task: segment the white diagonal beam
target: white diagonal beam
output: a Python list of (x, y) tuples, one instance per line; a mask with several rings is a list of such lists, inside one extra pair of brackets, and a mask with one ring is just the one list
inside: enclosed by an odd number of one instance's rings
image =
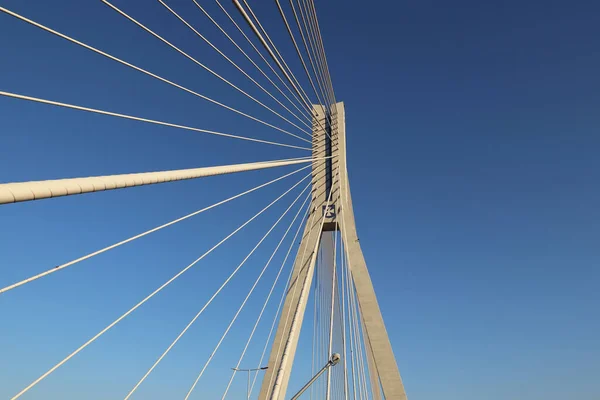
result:
[(298, 158), (292, 159), (248, 163), (165, 171), (76, 178), (39, 181), (21, 182), (0, 184), (0, 205), (5, 204), (42, 199), (132, 187), (212, 176), (279, 167), (312, 162), (312, 158)]

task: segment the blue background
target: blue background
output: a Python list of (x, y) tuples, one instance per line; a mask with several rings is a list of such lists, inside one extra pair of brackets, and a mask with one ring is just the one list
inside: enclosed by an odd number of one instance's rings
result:
[[(337, 99), (345, 102), (350, 179), (359, 234), (409, 399), (600, 399), (596, 378), (600, 367), (600, 243), (600, 160), (600, 98), (599, 3), (588, 1), (487, 1), (385, 2), (333, 1), (316, 3)], [(0, 296), (0, 398), (13, 395), (300, 179), (300, 174), (224, 206)], [(233, 140), (0, 97), (0, 181), (6, 182), (183, 168), (302, 156), (306, 152)], [(206, 206), (292, 170), (286, 168), (0, 207), (0, 287)], [(0, 90), (293, 144), (304, 143), (236, 115), (0, 13)], [(297, 190), (27, 394), (26, 399), (101, 399), (123, 397), (297, 194)], [(292, 128), (99, 2), (64, 0), (50, 2), (3, 0), (1, 5), (165, 77), (287, 129)], [(183, 397), (292, 217), (291, 213), (139, 390), (137, 399)], [(156, 2), (119, 1), (116, 5), (260, 99), (274, 103)], [(256, 295), (199, 384), (195, 398), (217, 398), (221, 394), (264, 298)], [(310, 89), (273, 2), (252, 1), (253, 6), (304, 87)], [(253, 76), (261, 77), (190, 1), (174, 0), (169, 3)], [(273, 302), (245, 364), (256, 365), (277, 303)], [(310, 375), (301, 356), (290, 387), (299, 387)], [(201, 2), (230, 33), (233, 28), (212, 1)], [(230, 397), (243, 396), (246, 379), (238, 375)], [(267, 291), (278, 266), (276, 262), (259, 287)], [(242, 23), (230, 1), (223, 5)]]

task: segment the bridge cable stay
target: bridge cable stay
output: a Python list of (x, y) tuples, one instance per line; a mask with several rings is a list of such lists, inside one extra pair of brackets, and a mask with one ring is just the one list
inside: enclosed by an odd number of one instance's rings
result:
[[(346, 368), (344, 363), (345, 355), (346, 341), (344, 331), (344, 326), (343, 293), (343, 271), (342, 267), (343, 253), (343, 241), (338, 228), (334, 231), (336, 246), (334, 251), (336, 256), (333, 259), (335, 267), (333, 268), (332, 275), (334, 274), (332, 286), (332, 296), (334, 299), (335, 307), (331, 317), (334, 321), (332, 325), (333, 326), (332, 343), (330, 353), (337, 352), (341, 353), (342, 357), (341, 361), (344, 368), (333, 370), (332, 374), (331, 399), (339, 398), (344, 400), (348, 399), (348, 392), (345, 384), (346, 380)], [(342, 199), (340, 194), (337, 199)], [(341, 185), (337, 185), (339, 190)]]
[[(272, 398), (277, 398), (281, 389), (281, 383), (283, 379), (283, 375), (289, 367), (287, 364), (289, 357), (290, 346), (291, 344), (289, 338), (282, 350), (282, 361), (276, 374), (271, 376), (275, 377), (271, 394)], [(304, 304), (307, 299), (307, 291), (311, 288), (307, 285), (310, 285), (309, 280), (314, 272), (314, 268), (320, 242), (317, 241), (314, 248), (311, 261), (309, 265), (307, 275), (303, 283), (299, 296), (299, 303)], [(295, 331), (300, 329), (299, 322), (299, 314), (297, 309), (292, 318), (290, 326), (290, 332), (294, 333)], [(330, 191), (325, 206), (326, 210), (329, 205), (331, 200), (332, 191)], [(325, 221), (325, 214), (322, 215), (320, 232), (322, 232)], [(339, 176), (339, 167), (337, 173)]]
[[(320, 349), (319, 353), (320, 357), (320, 363), (327, 359), (328, 355), (327, 350), (327, 346), (329, 334), (329, 303), (331, 300), (329, 293), (329, 277), (331, 273), (331, 266), (329, 256), (331, 253), (331, 246), (330, 237), (328, 240), (323, 242), (326, 246), (322, 246), (320, 250), (321, 256), (317, 262), (321, 270), (321, 274), (318, 278), (320, 282), (319, 286), (321, 290), (321, 309), (318, 311), (321, 316), (321, 320), (319, 323), (321, 327), (321, 331), (319, 335), (320, 339)], [(327, 396), (327, 380), (325, 375), (321, 375), (318, 381), (319, 383), (319, 390), (315, 397)]]
[(354, 310), (353, 308), (354, 318), (354, 323), (355, 335), (359, 338), (357, 342), (358, 346), (357, 350), (358, 354), (359, 363), (361, 367), (359, 379), (361, 380), (365, 397), (366, 398), (370, 398), (369, 391), (369, 385), (367, 381), (366, 374), (367, 374), (366, 369), (364, 342), (364, 337), (362, 334), (361, 316), (358, 310), (358, 302), (357, 297), (355, 291), (353, 294)]
[[(347, 329), (346, 318), (346, 281), (347, 277), (345, 257), (344, 239), (342, 234), (341, 236), (340, 245), (340, 270), (341, 296), (340, 294), (341, 312), (342, 338), (342, 359), (344, 367), (343, 370), (343, 386), (344, 400), (348, 400), (349, 396), (348, 365), (347, 358), (348, 353), (347, 348), (348, 346), (346, 333)], [(340, 186), (340, 198), (341, 196), (341, 184)]]
[[(322, 306), (323, 296), (321, 282), (322, 259), (323, 255), (322, 249), (319, 249), (315, 267), (315, 275), (313, 289), (313, 300), (314, 304), (313, 309), (314, 314), (313, 321), (313, 348), (311, 371), (313, 375), (319, 370), (321, 359), (320, 359), (322, 347)], [(311, 387), (310, 397), (313, 398), (321, 381), (318, 379)]]
[[(244, 4), (248, 10), (252, 19), (256, 24), (262, 35), (267, 40), (271, 47), (270, 47), (275, 53), (277, 57), (276, 58), (283, 66), (288, 75), (287, 76), (292, 78), (294, 83), (293, 87), (300, 91), (303, 99), (310, 105), (310, 98), (300, 83), (291, 69), (286, 62), (284, 57), (280, 53), (278, 48), (272, 40), (271, 38), (252, 9), (249, 3), (245, 0), (241, 0)], [(238, 0), (233, 0), (234, 3), (246, 18), (247, 15), (241, 6)], [(251, 26), (255, 26), (252, 23)]]
[[(244, 265), (265, 240), (303, 195), (309, 187), (310, 182), (300, 193), (263, 236), (246, 256), (231, 273), (228, 277), (206, 302), (198, 312), (148, 370), (125, 397), (125, 400), (129, 399), (131, 396), (162, 360), (170, 351), (202, 314), (206, 309), (221, 292)], [(255, 283), (221, 339), (211, 354), (197, 379), (186, 396), (187, 399), (204, 371), (212, 359), (229, 330), (256, 286), (270, 263), (272, 256), (257, 279)], [(281, 241), (283, 241), (289, 230), (288, 228)]]
[[(318, 320), (319, 300), (318, 293), (318, 284), (319, 280), (315, 278), (315, 283), (313, 287), (313, 317), (312, 340), (312, 351), (310, 367), (310, 373), (312, 377), (317, 373), (319, 366), (316, 364), (318, 363), (316, 353), (317, 355), (317, 348), (318, 338), (317, 334)], [(312, 399), (314, 395), (316, 385), (313, 384), (310, 388), (310, 398)], [(318, 267), (315, 271), (319, 271)], [(319, 252), (319, 258), (321, 255)]]
[[(313, 213), (313, 217), (310, 223), (309, 233), (305, 236), (309, 236), (316, 224), (320, 225), (319, 230), (321, 232), (324, 219), (320, 219), (316, 221), (317, 213)], [(307, 254), (307, 247), (305, 247), (301, 257), (301, 262), (303, 266), (305, 261), (308, 257), (312, 258), (316, 257), (318, 252), (314, 249), (312, 254)], [(284, 329), (292, 325), (290, 324), (294, 321), (289, 319), (294, 317), (291, 313), (292, 308), (289, 308), (284, 320)], [(276, 355), (277, 359), (284, 349), (283, 346), (285, 344), (281, 341), (277, 347)], [(301, 285), (295, 284), (293, 289), (292, 296), (296, 295), (297, 289)], [(266, 344), (262, 354), (261, 361), (264, 356), (267, 346)], [(269, 336), (270, 337), (276, 322), (275, 320), (271, 329)], [(252, 390), (256, 380), (256, 375), (252, 384), (251, 389)], [(268, 384), (270, 388), (273, 383), (271, 378)], [(285, 296), (282, 296), (282, 300), (283, 300)], [(280, 318), (284, 317), (282, 314)], [(280, 306), (282, 304), (280, 301)], [(275, 376), (273, 374), (272, 378)], [(325, 204), (328, 205), (328, 202)]]
[(318, 23), (318, 19), (316, 15), (316, 11), (313, 0), (297, 0), (299, 3), (302, 2), (304, 11), (308, 22), (309, 34), (313, 40), (315, 56), (318, 61), (325, 84), (334, 103), (335, 103), (335, 97), (332, 84), (326, 63), (326, 59), (322, 39), (322, 37)]
[[(341, 236), (340, 240), (341, 252), (340, 256), (342, 294), (341, 298), (342, 308), (342, 337), (344, 360), (345, 362), (343, 382), (344, 386), (344, 399), (352, 398), (354, 400), (359, 399), (361, 400), (365, 398), (360, 383), (357, 389), (357, 381), (358, 365), (356, 357), (356, 345), (358, 340), (355, 336), (355, 327), (352, 310), (352, 302), (351, 291), (353, 290), (352, 277), (348, 260), (349, 256), (346, 245), (347, 241), (347, 237), (344, 223), (340, 225)], [(345, 197), (344, 185), (339, 185), (341, 199)], [(347, 374), (348, 364), (348, 354), (350, 357), (350, 380)], [(341, 212), (341, 219), (342, 221), (347, 207), (342, 207)], [(348, 340), (346, 340), (346, 328), (348, 327)]]
[[(289, 257), (300, 232), (309, 214), (310, 208), (310, 203), (309, 203), (304, 214), (299, 223), (293, 238), (272, 285), (267, 295), (260, 312), (250, 333), (238, 360), (235, 368), (233, 369), (231, 377), (222, 396), (222, 400), (224, 400), (227, 395), (237, 371), (241, 364), (263, 315), (277, 284)], [(285, 294), (285, 289), (288, 286), (292, 271), (291, 268), (287, 280), (284, 286), (283, 294)], [(278, 315), (279, 307), (275, 313), (275, 317)], [(262, 362), (262, 358), (259, 363), (259, 366)], [(302, 210), (304, 204), (301, 207)], [(298, 217), (296, 216), (294, 220)], [(294, 221), (292, 221), (292, 226)]]
[(115, 117), (169, 127), (213, 135), (223, 137), (242, 140), (259, 143), (301, 150), (311, 150), (311, 148), (258, 139), (249, 137), (193, 127), (185, 125), (177, 124), (130, 115), (81, 106), (34, 97), (10, 92), (0, 91), (1, 96), (50, 105), (87, 112)]
[[(162, 5), (185, 25), (200, 38), (232, 65), (260, 89), (278, 103), (282, 107), (297, 119), (305, 126), (310, 129), (311, 129), (310, 125), (306, 122), (307, 117), (303, 114), (304, 119), (301, 118), (293, 112), (271, 93), (253, 78), (243, 69), (222, 51), (210, 41), (196, 29), (178, 13), (176, 12), (162, 0), (158, 0), (161, 5)], [(304, 133), (311, 137), (312, 133), (301, 128), (284, 118), (285, 120), (299, 129)]]
[(355, 399), (358, 392), (358, 398), (362, 400), (364, 397), (362, 382), (358, 377), (359, 375), (359, 364), (357, 348), (357, 344), (358, 340), (355, 329), (353, 307), (352, 284), (350, 271), (348, 271), (347, 277), (348, 297), (347, 301), (349, 306), (349, 317), (350, 347), (350, 351), (352, 359), (352, 373), (353, 395)]
[(351, 322), (350, 301), (351, 279), (351, 273), (349, 269), (346, 255), (344, 255), (345, 262), (344, 265), (346, 272), (345, 276), (346, 280), (346, 286), (345, 301), (348, 306), (348, 322), (344, 322), (345, 326), (348, 325), (349, 341), (349, 352), (351, 360), (351, 367), (352, 389), (353, 399), (356, 400), (357, 395), (356, 374), (357, 369), (356, 362), (356, 354), (354, 346), (354, 330), (352, 329)]
[[(320, 281), (321, 301), (321, 309), (318, 311), (321, 317), (320, 322), (320, 358), (321, 356), (320, 363), (327, 359), (328, 355), (327, 345), (328, 341), (329, 313), (329, 304), (331, 299), (329, 294), (330, 284), (331, 268), (329, 256), (331, 253), (331, 246), (330, 237), (329, 237), (321, 243), (325, 244), (320, 249), (321, 258), (317, 262), (321, 272), (319, 277)], [(319, 391), (318, 396), (326, 396), (327, 391), (325, 374), (319, 378)]]
[[(366, 339), (367, 334), (364, 328), (364, 320), (360, 312), (356, 290), (352, 280), (352, 273), (349, 267), (349, 254), (346, 248), (343, 254), (343, 259), (345, 260), (347, 295), (346, 301), (348, 305), (350, 342), (351, 362), (353, 392), (358, 393), (360, 399), (374, 398), (381, 399), (379, 384), (380, 379), (378, 373), (377, 368), (370, 368), (365, 361), (368, 343)], [(341, 229), (343, 240), (347, 241), (347, 234), (342, 223)], [(376, 374), (371, 380), (374, 384), (369, 385), (367, 381), (367, 375)], [(341, 196), (347, 195), (347, 193), (342, 193)], [(346, 210), (342, 209), (342, 215)]]
[[(327, 241), (325, 237), (319, 253), (316, 270), (314, 300), (314, 311), (315, 321), (314, 323), (312, 369), (314, 373), (322, 362), (327, 360), (333, 349), (338, 350), (343, 346), (342, 330), (340, 326), (334, 323), (338, 321), (341, 326), (341, 311), (340, 302), (334, 299), (340, 298), (337, 286), (339, 277), (336, 272), (338, 255), (337, 250), (337, 231), (333, 235), (333, 242)], [(316, 391), (316, 398), (328, 398), (335, 397), (343, 392), (340, 380), (342, 375), (337, 374), (339, 370), (334, 370), (329, 376), (319, 378), (311, 388), (311, 396), (315, 396)], [(339, 200), (339, 194), (332, 202)]]
[(319, 46), (319, 41), (317, 37), (318, 33), (317, 33), (314, 25), (310, 8), (306, 1), (302, 0), (297, 0), (299, 11), (303, 21), (314, 60), (315, 64), (317, 67), (323, 84), (327, 91), (330, 102), (334, 101), (331, 95), (329, 84), (322, 61)]
[(298, 56), (309, 81), (319, 104), (324, 104), (319, 95), (312, 79), (309, 73), (305, 62), (294, 36), (289, 23), (286, 17), (283, 9), (279, 0), (276, 0), (276, 2), (278, 9), (289, 35)]
[(0, 294), (16, 288), (23, 285), (71, 266), (80, 262), (86, 260), (113, 249), (165, 228), (202, 213), (216, 207), (270, 185), (297, 173), (311, 166), (306, 166), (272, 180), (213, 204), (166, 223), (153, 228), (98, 250), (70, 261), (57, 266), (38, 274), (22, 280), (13, 284), (0, 289)]
[[(292, 86), (304, 104), (309, 109), (311, 109), (310, 100), (307, 101), (307, 97), (305, 93), (302, 93), (294, 81), (291, 77), (284, 65), (285, 61), (278, 58), (265, 39), (267, 33), (263, 31), (265, 38), (263, 36), (242, 4), (237, 0), (233, 0), (238, 10), (242, 15), (248, 25), (254, 33), (277, 66)], [(260, 23), (256, 18), (255, 20), (259, 25)], [(247, 6), (246, 1), (245, 4)], [(250, 7), (249, 10), (251, 12)]]
[(361, 340), (358, 328), (358, 317), (356, 311), (356, 299), (354, 290), (351, 289), (351, 317), (352, 325), (351, 329), (353, 330), (355, 340), (354, 343), (354, 351), (356, 359), (357, 373), (357, 378), (359, 390), (361, 400), (367, 398), (366, 383), (364, 379), (364, 365), (362, 356), (361, 345), (360, 347)]
[[(152, 77), (158, 80), (180, 89), (202, 99), (229, 110), (259, 123), (277, 130), (291, 136), (296, 137), (298, 136), (286, 130), (271, 124), (265, 121), (220, 102), (199, 93), (144, 69), (107, 53), (92, 46), (86, 44), (73, 38), (11, 11), (1, 6), (0, 11), (62, 38), (94, 52), (128, 67)], [(303, 138), (299, 139), (309, 142), (311, 142)]]
[(139, 302), (108, 325), (62, 360), (56, 364), (35, 380), (17, 394), (10, 400), (16, 400), (68, 361), (88, 346), (113, 327), (153, 297), (178, 278), (229, 239), (267, 210), (304, 181), (311, 176), (311, 172), (290, 188), (233, 231), (203, 254), (172, 277)]
[[(341, 315), (339, 282), (338, 265), (338, 242), (341, 247), (341, 237), (338, 241), (339, 231), (336, 221), (334, 231), (330, 236), (330, 242), (333, 248), (326, 252), (327, 256), (322, 258), (326, 261), (325, 277), (324, 282), (326, 291), (327, 309), (322, 310), (326, 322), (324, 338), (325, 360), (334, 353), (344, 353), (340, 349), (344, 346), (343, 333), (341, 327), (342, 322)], [(343, 378), (343, 371), (339, 368), (329, 368), (325, 377), (322, 379), (324, 388), (323, 393), (326, 400), (338, 398), (344, 394), (341, 382)], [(333, 181), (331, 190), (336, 192), (336, 198), (334, 204), (339, 204), (341, 197), (341, 181), (338, 173), (338, 179)], [(337, 139), (338, 131), (334, 127), (331, 134)], [(337, 165), (335, 169), (339, 170), (339, 164), (340, 160), (336, 160)]]
[[(345, 260), (346, 274), (346, 302), (348, 305), (348, 322), (350, 338), (350, 345), (351, 363), (353, 398), (356, 399), (358, 394), (358, 399), (365, 399), (365, 392), (363, 382), (361, 378), (361, 372), (362, 370), (359, 357), (358, 344), (359, 339), (356, 333), (356, 315), (354, 306), (355, 290), (352, 280), (352, 273), (349, 267), (349, 255), (346, 247), (343, 255)], [(345, 229), (342, 223), (342, 233), (343, 239), (347, 244), (347, 238)], [(341, 213), (345, 213), (345, 208), (343, 208)], [(340, 193), (342, 197), (344, 194)]]
[[(334, 110), (331, 112), (335, 113), (335, 107), (332, 105), (335, 104), (329, 96), (322, 83), (323, 79), (318, 79), (321, 78), (314, 67), (314, 64), (307, 46), (303, 31), (298, 19), (292, 0), (290, 0), (290, 4), (307, 53), (311, 65), (315, 74), (315, 78), (321, 90), (323, 99), (328, 106), (328, 110)], [(291, 31), (283, 10), (278, 0), (276, 0), (279, 10), (287, 30), (293, 43), (310, 82), (314, 90), (314, 84), (307, 69), (303, 58), (299, 50), (293, 34)], [(318, 117), (316, 121), (320, 128), (326, 133), (327, 137), (331, 140), (331, 136), (327, 129), (324, 128)], [(322, 100), (319, 97), (315, 88), (315, 94), (320, 104)], [(331, 122), (331, 118), (324, 123)], [(327, 120), (327, 114), (323, 117)]]
[[(316, 97), (319, 104), (324, 104), (318, 94), (315, 87), (311, 77), (307, 70), (306, 65), (300, 52), (286, 17), (282, 7), (278, 0), (276, 0), (279, 12), (284, 22), (286, 28), (293, 44), (296, 50), (298, 56), (302, 64), (307, 75), (309, 81), (314, 91)], [(252, 13), (261, 28), (267, 37), (274, 48), (277, 49), (260, 24), (260, 23), (254, 14)], [(329, 132), (325, 129), (317, 117), (316, 121), (320, 128), (325, 131), (329, 137)], [(283, 60), (280, 53), (277, 51), (277, 53), (281, 58)], [(297, 79), (292, 75), (296, 81), (297, 83)], [(245, 4), (248, 3), (244, 0)], [(256, 32), (257, 36), (259, 34)]]
[[(325, 320), (323, 320), (318, 331), (319, 332), (319, 337), (317, 341), (319, 342), (319, 353), (326, 351), (326, 341), (325, 339), (326, 335), (320, 333), (323, 330), (328, 330), (329, 323), (325, 323)], [(289, 319), (291, 310), (289, 307), (287, 313), (285, 321), (282, 314), (281, 319), (280, 326), (283, 326), (283, 330), (288, 330)], [(272, 355), (275, 354), (275, 359), (279, 359), (281, 351), (281, 347), (284, 342), (279, 342), (279, 345), (275, 348), (272, 349)], [(273, 374), (268, 382), (263, 382), (263, 387), (271, 387), (272, 379), (275, 379)], [(291, 294), (292, 298), (295, 297), (296, 292), (298, 289), (299, 285), (294, 285), (294, 289)], [(320, 296), (326, 299), (327, 297), (325, 294), (321, 295), (318, 291), (316, 296)], [(324, 316), (326, 314), (322, 311), (320, 315)], [(315, 206), (318, 208), (321, 206), (317, 205)], [(304, 254), (301, 258), (304, 259)], [(327, 311), (327, 315), (330, 313)], [(311, 273), (308, 274), (312, 276)], [(267, 395), (268, 398), (268, 392)]]
[[(324, 323), (322, 360), (326, 360), (332, 353), (341, 352), (343, 344), (341, 325), (341, 312), (339, 291), (338, 284), (339, 277), (337, 270), (339, 265), (337, 261), (339, 254), (337, 250), (341, 240), (338, 240), (338, 229), (334, 229), (334, 233), (330, 233), (329, 243), (332, 244), (332, 249), (323, 248), (324, 254), (322, 258), (324, 262), (323, 274), (322, 278), (325, 297), (325, 306), (321, 311)], [(340, 383), (340, 368), (327, 369), (327, 375), (322, 378), (322, 390), (318, 397), (325, 397), (325, 399), (337, 398), (344, 393)], [(339, 192), (339, 178), (334, 186), (337, 190), (335, 202), (339, 202), (340, 197)]]
[[(345, 275), (343, 270), (344, 264), (344, 247), (343, 236), (340, 231), (340, 227), (337, 223), (336, 235), (339, 235), (339, 261), (336, 260), (339, 272), (336, 272), (338, 278), (335, 282), (338, 318), (339, 322), (338, 329), (338, 346), (342, 348), (343, 359), (344, 363), (344, 368), (338, 371), (337, 383), (338, 387), (336, 391), (339, 395), (338, 397), (343, 400), (348, 400), (349, 396), (349, 390), (347, 382), (346, 353), (347, 342), (346, 335), (344, 299), (344, 291), (345, 287), (344, 281)], [(338, 185), (339, 194), (338, 198), (341, 204), (343, 202), (342, 195), (342, 182), (340, 178)], [(332, 127), (336, 139), (340, 138), (337, 124)], [(336, 117), (337, 122), (337, 111), (333, 113)], [(337, 105), (333, 108), (337, 110)]]
[(302, 36), (308, 58), (311, 65), (316, 78), (324, 92), (324, 96), (327, 100), (327, 105), (330, 106), (333, 104), (333, 100), (330, 95), (324, 76), (316, 55), (314, 40), (307, 17), (305, 14), (304, 4), (299, 0), (298, 1), (298, 12), (302, 21), (302, 26), (300, 26), (299, 18), (295, 11), (292, 1), (290, 1), (298, 27), (299, 31), (304, 33)]
[[(320, 270), (320, 276), (318, 275), (321, 300), (319, 313), (320, 317), (319, 350), (317, 354), (320, 358), (320, 364), (328, 357), (326, 345), (328, 334), (328, 311), (330, 298), (328, 294), (328, 287), (329, 266), (330, 268), (328, 256), (331, 250), (329, 241), (326, 242), (321, 242), (326, 245), (321, 247), (320, 252), (320, 259), (317, 260), (317, 265)], [(323, 374), (318, 380), (319, 388), (316, 396), (326, 395), (326, 381)]]
[[(340, 335), (337, 307), (339, 304), (337, 300), (338, 289), (336, 283), (338, 277), (336, 269), (337, 265), (336, 257), (338, 256), (337, 249), (338, 245), (336, 231), (331, 234), (333, 237), (333, 248), (328, 257), (331, 268), (328, 270), (327, 281), (329, 284), (328, 289), (329, 309), (325, 310), (327, 317), (328, 326), (326, 328), (325, 345), (326, 351), (330, 354), (339, 353), (341, 348), (340, 343), (341, 338)], [(339, 373), (341, 369), (336, 367), (332, 369), (328, 369), (329, 374), (323, 379), (325, 387), (325, 396), (330, 400), (336, 398), (339, 393)], [(331, 253), (335, 254), (332, 258)]]
[[(267, 350), (272, 335), (275, 327), (278, 321), (279, 312), (285, 299), (286, 293), (290, 290), (289, 288), (291, 281), (293, 270), (292, 268), (285, 286), (286, 289), (283, 292), (269, 333), (262, 352), (258, 365), (261, 365)], [(321, 222), (317, 220), (317, 213), (313, 212), (310, 221), (308, 231), (303, 237), (308, 237), (316, 227)], [(305, 247), (301, 257), (302, 265), (307, 259), (307, 248)], [(285, 319), (285, 327), (288, 324), (290, 315), (290, 310), (287, 311)], [(253, 379), (250, 391), (251, 394), (258, 375), (256, 374)], [(294, 285), (293, 293), (295, 293), (299, 285)], [(280, 354), (282, 342), (277, 350), (277, 354)]]
[(317, 36), (320, 46), (320, 50), (324, 67), (329, 84), (330, 89), (332, 97), (335, 103), (335, 95), (331, 78), (331, 76), (328, 64), (321, 32), (318, 18), (316, 13), (316, 9), (314, 4), (314, 0), (305, 0), (309, 2), (311, 7), (314, 25), (316, 26), (316, 30), (318, 34)]
[(227, 38), (261, 74), (265, 77), (278, 92), (306, 119), (310, 120), (310, 110), (303, 110), (298, 107), (295, 102), (291, 100), (287, 94), (272, 80), (254, 60), (254, 59), (247, 54), (244, 50), (225, 30), (196, 0), (193, 0), (194, 3), (203, 13)]
[(312, 44), (313, 55), (315, 58), (315, 62), (319, 67), (319, 68), (323, 83), (325, 85), (330, 103), (330, 108), (332, 109), (332, 113), (337, 113), (337, 107), (333, 107), (336, 102), (332, 87), (332, 84), (323, 60), (324, 52), (320, 33), (315, 26), (315, 22), (316, 14), (311, 13), (309, 3), (313, 5), (312, 0), (307, 0), (302, 3), (305, 7), (301, 6), (300, 2), (304, 0), (298, 0), (299, 4), (299, 8), (302, 12), (303, 7), (306, 14), (307, 26), (307, 34)]
[[(317, 71), (316, 60), (313, 60), (313, 56), (311, 54), (311, 49), (309, 49), (310, 42), (309, 44), (310, 39), (308, 36), (308, 31), (305, 19), (301, 7), (300, 3), (298, 3), (298, 13), (294, 4), (294, 0), (289, 0), (290, 6), (292, 10), (293, 15), (304, 46), (304, 48), (316, 81), (322, 94), (323, 101), (325, 102), (321, 104), (331, 105), (332, 103), (321, 76)], [(299, 13), (301, 14), (302, 26), (300, 22)]]
[[(230, 21), (251, 46), (282, 84), (285, 87), (298, 103), (302, 107), (308, 112), (308, 115), (312, 115), (312, 109), (304, 102), (302, 100), (295, 91), (291, 89), (285, 81), (267, 59), (260, 51), (248, 36), (231, 15), (223, 6), (219, 0), (214, 0), (217, 4)], [(197, 4), (195, 0), (193, 1)]]
[[(226, 329), (214, 349), (209, 358), (196, 378), (187, 395), (186, 396), (185, 400), (187, 400), (195, 388), (197, 384), (225, 338), (251, 295), (271, 262), (290, 229), (291, 225), (286, 231), (265, 265), (246, 296)], [(298, 214), (300, 213), (304, 205), (304, 202), (299, 209)], [(311, 184), (308, 184), (305, 190), (309, 188)], [(310, 197), (310, 192), (306, 199), (307, 201)]]
[[(336, 282), (337, 280), (336, 270), (337, 264), (337, 244), (338, 236), (336, 228), (334, 235), (333, 256), (333, 260), (331, 282), (330, 312), (329, 319), (329, 324), (328, 347), (327, 354), (333, 354), (334, 321), (335, 317), (334, 313), (335, 309)], [(330, 400), (331, 396), (331, 368), (328, 368), (326, 375), (327, 382), (326, 393), (326, 400)]]
[[(106, 0), (100, 0), (121, 15), (138, 26), (175, 50), (187, 58), (236, 90), (261, 106), (295, 127), (310, 137), (311, 133), (300, 127), (291, 121), (240, 88), (191, 56), (164, 38), (129, 15)], [(175, 14), (178, 18), (198, 35), (199, 33), (177, 14), (176, 14), (169, 8), (170, 11)], [(309, 140), (288, 132), (290, 135), (307, 142), (311, 142)], [(217, 50), (221, 55), (226, 56), (213, 45), (213, 48)], [(230, 62), (235, 65), (230, 59), (226, 58)], [(212, 44), (206, 40), (206, 42)]]
[[(248, 339), (236, 366), (237, 369), (241, 363), (250, 343), (274, 289), (276, 283), (282, 271), (283, 267), (286, 263), (293, 247), (293, 245), (303, 225), (299, 225), (295, 235), (283, 261), (274, 283), (270, 290)], [(275, 325), (286, 293), (286, 291), (289, 286), (293, 270), (290, 270), (287, 281), (284, 287), (287, 288), (283, 292), (277, 309), (275, 313), (273, 322), (259, 361), (258, 365), (261, 365), (269, 343)], [(233, 373), (221, 399), (225, 399), (237, 370), (233, 368)], [(313, 218), (308, 233), (303, 236), (309, 236), (315, 226), (312, 222), (317, 214), (313, 214)], [(249, 395), (251, 394), (256, 380), (257, 374), (255, 374), (252, 384), (249, 390)], [(303, 220), (307, 217), (310, 208), (306, 210), (306, 214)], [(318, 190), (321, 186), (315, 188)], [(258, 370), (259, 366), (255, 369)]]

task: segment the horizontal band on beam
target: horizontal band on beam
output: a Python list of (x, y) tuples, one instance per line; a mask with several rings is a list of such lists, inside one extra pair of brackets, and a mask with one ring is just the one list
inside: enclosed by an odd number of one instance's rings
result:
[(23, 182), (0, 184), (0, 205), (4, 204), (28, 201), (102, 191), (154, 184), (227, 174), (287, 166), (296, 164), (309, 163), (319, 159), (307, 158), (296, 158), (294, 159), (269, 161), (177, 170), (126, 174), (104, 176)]

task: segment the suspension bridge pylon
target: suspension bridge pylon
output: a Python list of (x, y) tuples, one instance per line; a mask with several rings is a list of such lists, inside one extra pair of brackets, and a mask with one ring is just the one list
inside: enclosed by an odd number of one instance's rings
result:
[(384, 398), (388, 400), (407, 400), (403, 384), (357, 235), (348, 180), (346, 155), (345, 112), (343, 101), (330, 108), (318, 105), (313, 105), (313, 158), (317, 160), (313, 164), (312, 189), (312, 201), (304, 232), (299, 246), (285, 300), (268, 361), (268, 366), (261, 385), (259, 400), (284, 400), (288, 386), (313, 277), (322, 235), (325, 232), (338, 230), (341, 234), (359, 307), (372, 396), (373, 400)]

